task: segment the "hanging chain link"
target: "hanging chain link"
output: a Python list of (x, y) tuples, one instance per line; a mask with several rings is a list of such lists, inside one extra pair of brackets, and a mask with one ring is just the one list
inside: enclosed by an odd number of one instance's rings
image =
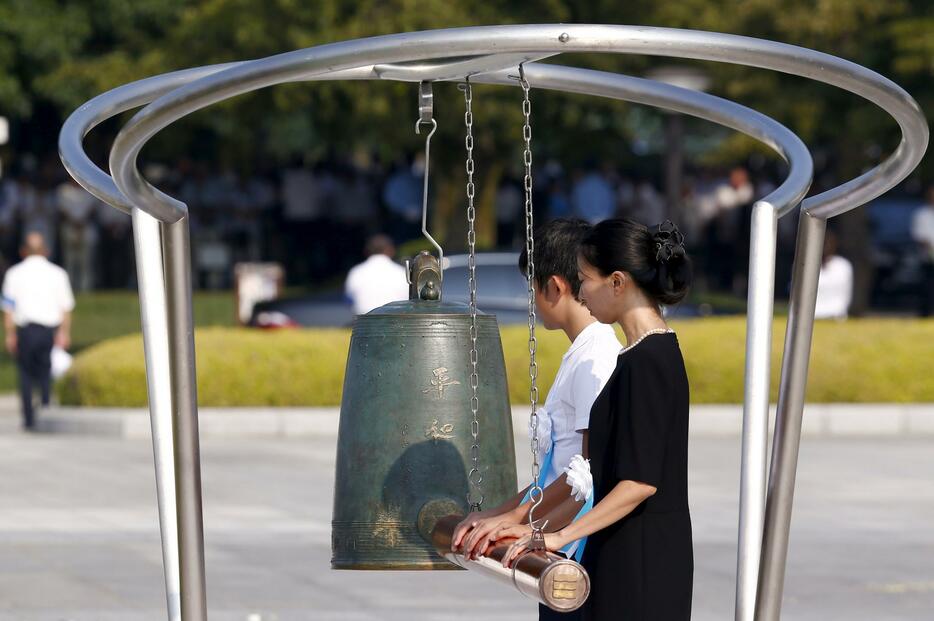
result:
[(533, 530), (531, 543), (529, 549), (543, 549), (543, 525), (534, 519), (534, 511), (543, 501), (543, 491), (539, 483), (540, 472), (537, 405), (539, 397), (537, 383), (538, 368), (536, 360), (537, 341), (535, 333), (536, 319), (534, 283), (535, 279), (535, 256), (532, 192), (531, 109), (529, 84), (525, 77), (524, 68), (519, 64), (519, 82), (523, 92), (522, 110), (524, 119), (523, 130), (524, 150), (523, 154), (526, 234), (528, 311), (529, 347), (530, 402), (531, 408), (530, 418), (532, 463), (532, 483), (530, 494), (529, 523)]
[(470, 429), (473, 442), (470, 451), (472, 467), (468, 475), (470, 486), (467, 496), (467, 501), (471, 511), (480, 511), (484, 498), (482, 487), (483, 476), (480, 467), (479, 422), (478, 416), (479, 404), (478, 390), (479, 380), (478, 374), (476, 265), (475, 196), (473, 149), (474, 145), (472, 130), (473, 125), (472, 102), (472, 90), (468, 77), (463, 85), (459, 85), (465, 96), (466, 162), (467, 183), (466, 187), (468, 231), (467, 237), (468, 247), (468, 273), (470, 328), (469, 332), (471, 343), (470, 355), (471, 371), (469, 382), (471, 390), (470, 406), (472, 417)]

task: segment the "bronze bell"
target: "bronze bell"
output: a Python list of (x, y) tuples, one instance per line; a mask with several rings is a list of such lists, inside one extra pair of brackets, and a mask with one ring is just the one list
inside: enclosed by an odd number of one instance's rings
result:
[[(468, 305), (441, 301), (441, 271), (436, 257), (422, 252), (410, 265), (410, 300), (389, 303), (355, 319), (343, 386), (336, 464), (336, 479), (332, 525), (332, 569), (457, 569), (438, 555), (430, 541), (436, 522), (447, 514), (467, 514), (468, 472), (472, 466), (470, 329), (471, 321)], [(480, 471), (482, 475), (483, 508), (494, 507), (516, 493), (516, 473), (512, 426), (502, 346), (495, 316), (477, 313), (477, 322)]]

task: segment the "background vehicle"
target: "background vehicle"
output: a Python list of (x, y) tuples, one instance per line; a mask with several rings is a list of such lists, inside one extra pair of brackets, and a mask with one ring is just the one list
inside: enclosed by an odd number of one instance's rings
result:
[[(478, 253), (477, 258), (477, 285), (478, 307), (483, 313), (496, 314), (499, 324), (527, 323), (527, 289), (525, 277), (519, 272), (517, 265), (518, 253)], [(354, 316), (350, 302), (341, 290), (308, 296), (282, 299), (259, 303), (254, 307), (249, 326), (270, 328), (296, 326), (311, 327), (334, 327), (351, 326)], [(469, 302), (467, 255), (445, 256), (443, 293), (445, 300), (465, 303)]]
[[(477, 298), (479, 311), (496, 315), (499, 325), (527, 324), (528, 318), (527, 278), (518, 270), (518, 253), (512, 252), (478, 253), (476, 260)], [(340, 290), (303, 297), (287, 298), (258, 303), (254, 308), (249, 325), (266, 328), (291, 327), (349, 327), (354, 317), (350, 302)], [(444, 273), (443, 294), (445, 300), (467, 304), (469, 300), (467, 255), (453, 255), (444, 257)], [(702, 314), (697, 305), (686, 302), (666, 310), (666, 316), (690, 317)]]
[(900, 309), (913, 309), (917, 304), (917, 298), (922, 276), (921, 272), (922, 256), (918, 245), (911, 236), (911, 221), (915, 211), (922, 205), (918, 198), (882, 197), (867, 205), (872, 240), (871, 257), (874, 270), (871, 304), (873, 308)]

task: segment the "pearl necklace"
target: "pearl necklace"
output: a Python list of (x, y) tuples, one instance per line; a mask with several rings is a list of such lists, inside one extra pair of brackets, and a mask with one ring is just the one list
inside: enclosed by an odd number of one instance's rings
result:
[(631, 344), (621, 349), (620, 354), (626, 353), (627, 352), (636, 346), (646, 338), (651, 335), (656, 334), (663, 334), (674, 333), (674, 330), (667, 328), (658, 328), (647, 331), (643, 334)]

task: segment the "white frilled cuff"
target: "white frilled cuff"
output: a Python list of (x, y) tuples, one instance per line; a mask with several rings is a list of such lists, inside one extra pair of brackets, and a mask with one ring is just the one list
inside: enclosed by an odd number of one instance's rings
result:
[(567, 483), (572, 489), (571, 493), (577, 501), (584, 501), (591, 497), (593, 490), (593, 481), (589, 461), (578, 454), (573, 457), (565, 471), (567, 474)]
[[(551, 416), (545, 408), (537, 408), (537, 432), (539, 443), (539, 459), (542, 460), (547, 453), (551, 451), (553, 443), (552, 432), (553, 426)], [(530, 438), (532, 433), (531, 420), (529, 426)]]

